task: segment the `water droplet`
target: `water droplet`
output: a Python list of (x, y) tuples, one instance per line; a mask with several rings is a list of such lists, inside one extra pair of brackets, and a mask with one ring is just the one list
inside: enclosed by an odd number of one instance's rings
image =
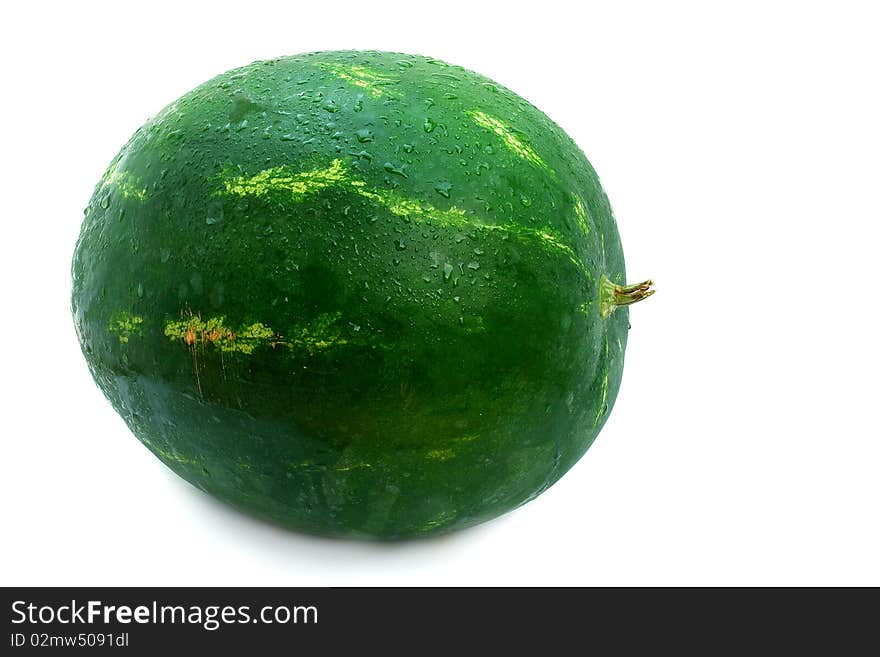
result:
[(355, 103), (353, 107), (353, 111), (356, 112), (361, 112), (363, 109), (363, 103), (361, 98), (358, 98)]
[(472, 261), (468, 263), (467, 267), (472, 270), (477, 270), (480, 268), (480, 264), (476, 261)]
[(435, 123), (430, 117), (426, 117), (423, 124), (423, 128), (426, 133), (432, 133), (436, 127)]
[(484, 250), (479, 248), (477, 248), (473, 251), (475, 255), (479, 256), (484, 254)]
[(137, 287), (137, 294), (138, 298), (142, 298), (144, 294), (144, 290), (143, 285), (142, 283), (139, 283)]
[(434, 188), (437, 193), (446, 198), (450, 198), (450, 189), (452, 188), (452, 184), (447, 181), (441, 181), (436, 184)]
[(109, 194), (103, 197), (101, 201), (101, 206), (103, 209), (107, 209), (110, 205), (110, 201)]
[(223, 220), (224, 212), (222, 204), (215, 202), (208, 205), (207, 212), (205, 221), (207, 225), (213, 225), (218, 223)]
[[(443, 267), (443, 275), (444, 281), (448, 281), (450, 278), (453, 271), (453, 266), (449, 263), (445, 263)], [(455, 298), (458, 300), (458, 297)]]
[(332, 99), (328, 99), (323, 103), (322, 108), (326, 111), (331, 113), (335, 113), (339, 111), (339, 107)]
[(403, 150), (407, 153), (411, 153), (413, 150), (413, 145), (408, 143), (406, 143), (402, 145)]
[(487, 145), (483, 150), (486, 154), (493, 154), (494, 150), (491, 145)]
[(406, 244), (403, 238), (399, 238), (393, 243), (395, 244), (395, 248), (399, 251), (405, 250), (406, 248)]
[(409, 178), (405, 172), (402, 167), (395, 166), (392, 162), (384, 162), (383, 168), (388, 172), (394, 174), (399, 175), (405, 178)]
[(364, 129), (358, 130), (355, 134), (358, 142), (363, 143), (369, 142), (373, 141), (373, 131), (365, 128)]
[(520, 201), (523, 206), (528, 207), (532, 205), (532, 202), (530, 198), (526, 196), (520, 196)]

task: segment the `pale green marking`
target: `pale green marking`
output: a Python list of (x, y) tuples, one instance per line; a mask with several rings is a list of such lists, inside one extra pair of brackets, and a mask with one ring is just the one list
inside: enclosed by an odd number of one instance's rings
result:
[[(603, 377), (601, 387), (601, 397), (596, 416), (594, 420), (594, 427), (598, 427), (599, 424), (605, 412), (605, 408), (606, 407), (609, 375), (606, 362), (606, 368)], [(608, 335), (606, 333), (605, 338), (605, 351), (606, 361), (609, 353)]]
[(334, 185), (347, 187), (356, 194), (383, 207), (396, 216), (415, 222), (424, 222), (451, 228), (499, 231), (537, 240), (549, 250), (561, 252), (588, 278), (592, 280), (592, 276), (580, 260), (574, 250), (548, 229), (536, 229), (514, 224), (491, 224), (480, 221), (456, 205), (444, 210), (429, 203), (406, 197), (392, 190), (368, 187), (365, 181), (351, 178), (346, 162), (340, 159), (334, 159), (328, 168), (290, 174), (285, 166), (271, 168), (251, 176), (239, 176), (224, 182), (224, 188), (227, 193), (243, 196), (266, 197), (276, 193), (287, 194), (292, 202), (302, 202), (307, 197)]
[(519, 157), (538, 167), (555, 177), (555, 173), (543, 160), (532, 147), (525, 143), (503, 122), (481, 110), (469, 110), (468, 114), (478, 125), (489, 130), (498, 136), (509, 150)]
[[(545, 244), (564, 253), (572, 264), (584, 274), (588, 278), (592, 279), (592, 276), (578, 257), (574, 250), (568, 245), (563, 243), (554, 235), (545, 231), (534, 231), (537, 237)], [(526, 229), (521, 229), (522, 231), (533, 232)]]
[(608, 373), (606, 372), (603, 377), (601, 388), (601, 398), (598, 410), (594, 422), (594, 426), (598, 427), (605, 410), (605, 406), (607, 399), (608, 378)]
[(268, 326), (259, 322), (241, 326), (234, 330), (226, 325), (225, 316), (210, 317), (206, 320), (197, 315), (188, 316), (179, 320), (168, 320), (164, 326), (164, 335), (173, 341), (181, 341), (193, 349), (211, 346), (227, 353), (251, 354), (259, 347), (285, 348), (291, 351), (305, 351), (312, 355), (320, 351), (349, 344), (362, 344), (366, 342), (366, 337), (356, 340), (346, 333), (339, 321), (341, 312), (321, 314), (311, 321), (294, 327), (288, 337), (284, 337)]
[(592, 277), (571, 247), (561, 241), (559, 237), (545, 229), (536, 229), (514, 224), (489, 224), (478, 221), (461, 209), (453, 206), (446, 210), (440, 209), (430, 204), (404, 197), (390, 190), (368, 189), (363, 181), (350, 181), (352, 186), (358, 194), (373, 201), (389, 210), (393, 214), (417, 222), (427, 222), (447, 227), (468, 229), (473, 228), (492, 231), (500, 231), (538, 240), (542, 245), (552, 250), (561, 252), (583, 273), (591, 280)]
[(119, 171), (114, 165), (113, 169), (107, 172), (104, 177), (101, 184), (101, 192), (106, 187), (112, 185), (118, 192), (123, 197), (127, 199), (135, 199), (142, 202), (146, 200), (147, 190), (145, 186), (141, 185), (137, 177), (129, 171)]
[(257, 322), (239, 330), (237, 337), (240, 339), (266, 340), (275, 336), (272, 330), (261, 323)]
[(442, 449), (434, 449), (430, 450), (425, 453), (426, 458), (433, 460), (444, 461), (448, 460), (454, 456), (455, 456), (455, 451), (451, 448), (446, 448)]
[(455, 513), (448, 511), (444, 511), (422, 525), (419, 529), (424, 532), (428, 532), (442, 526), (448, 525), (457, 517)]
[(408, 198), (390, 190), (376, 189), (370, 189), (361, 181), (351, 181), (352, 186), (357, 194), (382, 206), (396, 216), (405, 217), (416, 222), (431, 222), (444, 226), (464, 228), (476, 227), (494, 230), (506, 228), (502, 226), (481, 223), (473, 220), (464, 210), (453, 206), (446, 210), (440, 209), (430, 204)]
[(347, 472), (359, 469), (372, 469), (372, 465), (368, 463), (359, 463), (350, 465), (332, 468), (333, 471), (338, 472)]
[(185, 457), (157, 446), (152, 443), (147, 444), (148, 448), (162, 460), (167, 462), (171, 462), (186, 466), (195, 466), (201, 464), (196, 459)]
[(319, 315), (311, 322), (293, 330), (287, 344), (293, 347), (302, 348), (311, 354), (331, 347), (345, 345), (349, 342), (338, 322), (341, 316), (341, 312), (327, 313)]
[(342, 160), (334, 159), (328, 168), (296, 173), (291, 173), (283, 166), (267, 169), (253, 176), (238, 176), (224, 182), (226, 192), (238, 196), (247, 196), (262, 197), (275, 192), (283, 192), (289, 194), (293, 201), (300, 202), (310, 195), (317, 193), (330, 186), (338, 184), (344, 181), (346, 177), (345, 167)]
[(354, 471), (360, 469), (373, 469), (373, 465), (365, 462), (361, 463), (354, 463), (342, 465), (338, 465), (331, 467), (320, 465), (311, 460), (307, 460), (297, 463), (288, 463), (289, 468), (294, 471), (301, 470), (321, 470), (326, 469), (330, 471), (342, 473)]
[(398, 81), (398, 77), (361, 65), (348, 65), (336, 63), (319, 63), (318, 66), (322, 69), (347, 82), (364, 90), (375, 98), (383, 96), (394, 97), (400, 97), (400, 93), (386, 88)]
[(258, 346), (274, 346), (278, 343), (276, 333), (270, 328), (261, 323), (255, 323), (243, 326), (236, 330), (231, 329), (225, 325), (225, 316), (218, 316), (203, 320), (198, 314), (178, 320), (169, 320), (165, 324), (163, 333), (173, 341), (181, 340), (190, 347), (211, 345), (225, 352), (235, 352), (251, 355)]
[(127, 344), (131, 335), (138, 335), (142, 334), (144, 319), (141, 315), (135, 315), (125, 311), (120, 311), (113, 316), (108, 324), (108, 330), (118, 336), (120, 343)]
[(579, 196), (574, 196), (575, 216), (578, 225), (585, 234), (589, 233), (590, 230), (587, 218), (587, 211), (583, 202)]

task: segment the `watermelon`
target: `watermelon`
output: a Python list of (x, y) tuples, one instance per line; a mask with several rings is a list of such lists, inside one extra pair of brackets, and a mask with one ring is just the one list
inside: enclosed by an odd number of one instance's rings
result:
[(429, 58), (393, 52), (321, 52), (261, 61), (220, 75), (173, 102), (137, 131), (112, 161), (88, 204), (72, 263), (72, 313), (81, 349), (97, 384), (139, 440), (170, 469), (202, 490), (245, 511), (297, 530), (337, 536), (396, 538), (420, 536), (476, 525), (533, 499), (559, 479), (587, 450), (606, 421), (620, 385), (628, 326), (628, 305), (651, 294), (650, 282), (627, 287), (620, 239), (608, 200), (583, 152), (554, 122), (516, 94), (476, 73)]

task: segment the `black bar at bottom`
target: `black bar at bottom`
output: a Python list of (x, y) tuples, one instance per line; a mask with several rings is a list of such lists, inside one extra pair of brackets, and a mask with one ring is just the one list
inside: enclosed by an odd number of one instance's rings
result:
[(160, 650), (254, 654), (335, 654), (354, 649), (387, 654), (415, 654), (449, 649), (463, 655), (486, 649), (545, 655), (562, 652), (632, 653), (689, 650), (711, 655), (720, 650), (749, 650), (749, 654), (792, 650), (799, 645), (840, 654), (877, 650), (880, 640), (876, 631), (877, 595), (875, 590), (805, 589), (504, 589), (404, 588), (2, 588), (5, 625), (2, 653), (12, 655), (41, 649), (97, 651), (108, 654), (153, 654)]

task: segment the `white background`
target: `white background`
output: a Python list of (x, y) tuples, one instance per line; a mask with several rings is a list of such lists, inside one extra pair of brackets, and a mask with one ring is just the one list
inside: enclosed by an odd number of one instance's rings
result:
[[(663, 3), (379, 2), (240, 2), (23, 2), (2, 4), (0, 101), (0, 283), (2, 407), (0, 583), (24, 585), (429, 585), (880, 584), (880, 431), (878, 427), (878, 238), (880, 234), (880, 21), (868, 2), (811, 2)], [(632, 280), (655, 277), (658, 295), (634, 308), (623, 386), (610, 421), (589, 453), (563, 480), (533, 503), (484, 526), (437, 539), (391, 544), (322, 539), (288, 532), (223, 507), (169, 472), (132, 436), (93, 383), (78, 348), (69, 313), (69, 263), (85, 205), (108, 162), (135, 129), (170, 101), (224, 70), (262, 58), (314, 50), (371, 48), (428, 54), (482, 72), (534, 102), (571, 134), (596, 166), (616, 212)]]

